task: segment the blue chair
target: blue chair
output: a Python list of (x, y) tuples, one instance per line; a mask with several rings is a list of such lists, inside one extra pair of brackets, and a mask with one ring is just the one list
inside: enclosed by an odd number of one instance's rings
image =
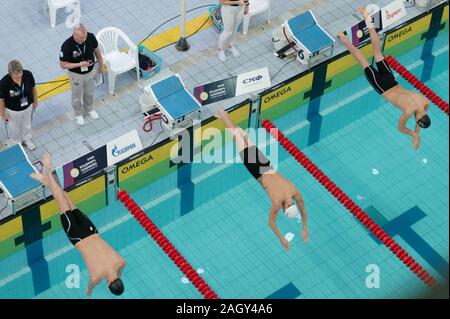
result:
[[(40, 183), (30, 177), (30, 174), (37, 171), (35, 167), (30, 162), (26, 153), (19, 143), (1, 152), (0, 152), (0, 187), (4, 192), (9, 203), (12, 205), (13, 213), (15, 213), (18, 207), (17, 207), (16, 203), (23, 200), (29, 199), (30, 196), (35, 196), (37, 192), (42, 193), (45, 198), (45, 187)], [(39, 201), (41, 198), (39, 195)]]
[(294, 43), (295, 43), (298, 49), (298, 58), (301, 63), (308, 64), (308, 68), (310, 68), (312, 63), (311, 59), (316, 56), (327, 51), (329, 52), (329, 57), (332, 57), (335, 40), (319, 25), (312, 11), (310, 10), (288, 20), (285, 24), (285, 28), (286, 32)]

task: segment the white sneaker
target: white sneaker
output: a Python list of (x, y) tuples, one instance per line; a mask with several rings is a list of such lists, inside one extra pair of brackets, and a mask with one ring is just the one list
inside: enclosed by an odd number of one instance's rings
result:
[(95, 111), (89, 112), (88, 113), (93, 120), (95, 120), (99, 118), (99, 114), (94, 110)]
[(77, 124), (81, 126), (84, 125), (84, 120), (83, 116), (75, 116), (76, 125)]
[(29, 151), (34, 151), (36, 148), (34, 143), (29, 140), (27, 141), (22, 142), (22, 145), (26, 147)]
[(217, 50), (217, 54), (220, 61), (225, 62), (226, 60), (225, 50)]
[(229, 50), (232, 54), (234, 58), (238, 58), (240, 55), (240, 53), (235, 46), (233, 46), (229, 48)]

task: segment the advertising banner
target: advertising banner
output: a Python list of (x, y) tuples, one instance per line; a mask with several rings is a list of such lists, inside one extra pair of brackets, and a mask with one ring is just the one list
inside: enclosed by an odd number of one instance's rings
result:
[(108, 166), (111, 166), (127, 158), (143, 149), (137, 130), (134, 130), (106, 144), (107, 150), (107, 156)]
[(60, 167), (56, 171), (56, 172), (63, 188), (66, 189), (82, 181), (92, 175), (106, 168), (107, 166), (106, 145), (105, 145), (87, 154), (80, 157), (75, 160)]
[(206, 105), (224, 100), (269, 88), (271, 84), (268, 68), (266, 67), (238, 75), (234, 77), (195, 87), (193, 95), (202, 105)]

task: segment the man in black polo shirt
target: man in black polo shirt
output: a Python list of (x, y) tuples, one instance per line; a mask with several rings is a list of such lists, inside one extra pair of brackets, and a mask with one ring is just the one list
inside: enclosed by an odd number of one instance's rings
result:
[(71, 83), (72, 89), (72, 105), (74, 110), (76, 123), (79, 125), (84, 125), (84, 120), (83, 116), (85, 112), (89, 114), (92, 119), (97, 119), (99, 116), (93, 107), (94, 101), (95, 78), (97, 75), (94, 66), (96, 57), (99, 64), (99, 71), (104, 74), (105, 70), (102, 56), (99, 49), (97, 40), (93, 34), (88, 32), (82, 24), (77, 24), (73, 30), (73, 36), (67, 39), (62, 45), (60, 55), (60, 64), (62, 68), (68, 70), (68, 77)]
[(21, 142), (27, 149), (33, 151), (35, 147), (31, 140), (32, 136), (32, 113), (38, 104), (38, 99), (34, 76), (30, 71), (24, 70), (20, 62), (15, 59), (8, 64), (8, 75), (4, 76), (0, 81), (0, 117), (4, 120), (9, 136), (8, 145), (13, 145)]

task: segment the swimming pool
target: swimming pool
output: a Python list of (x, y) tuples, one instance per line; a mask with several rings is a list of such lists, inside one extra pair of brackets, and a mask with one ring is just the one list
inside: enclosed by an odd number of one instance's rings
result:
[[(132, 194), (134, 198), (221, 298), (403, 298), (414, 297), (429, 290), (386, 247), (379, 245), (360, 223), (283, 150), (279, 149), (279, 171), (294, 182), (302, 193), (308, 210), (311, 240), (308, 245), (301, 242), (298, 222), (278, 218), (278, 224), (283, 233), (295, 233), (290, 253), (286, 253), (268, 227), (269, 200), (262, 189), (250, 176), (241, 164), (195, 164), (181, 168)], [(397, 132), (396, 125), (399, 112), (382, 101), (369, 87), (365, 79), (361, 77), (321, 97), (318, 118), (303, 121), (308, 108), (299, 108), (274, 121), (311, 159), (384, 228), (389, 229), (399, 243), (437, 279), (442, 280), (442, 268), (448, 265), (448, 195), (448, 117), (435, 106), (431, 108), (432, 128), (423, 132), (421, 149), (415, 152), (408, 138)], [(183, 275), (123, 207), (117, 202), (93, 214), (92, 218), (105, 238), (128, 261), (123, 275), (126, 291), (120, 298), (201, 298), (197, 290), (183, 279)], [(26, 250), (0, 261), (0, 296), (4, 298), (84, 298), (88, 275), (80, 256), (70, 245), (61, 231), (32, 245), (42, 245), (45, 258), (28, 267)], [(428, 86), (448, 101), (448, 33), (433, 40), (432, 52), (434, 57), (422, 56), (426, 46), (416, 48), (397, 59), (425, 80)], [(367, 289), (367, 265), (379, 265), (381, 277), (380, 289)], [(66, 282), (68, 265), (79, 265), (81, 272), (81, 288), (69, 288)], [(112, 298), (103, 283), (94, 290), (94, 298)]]

